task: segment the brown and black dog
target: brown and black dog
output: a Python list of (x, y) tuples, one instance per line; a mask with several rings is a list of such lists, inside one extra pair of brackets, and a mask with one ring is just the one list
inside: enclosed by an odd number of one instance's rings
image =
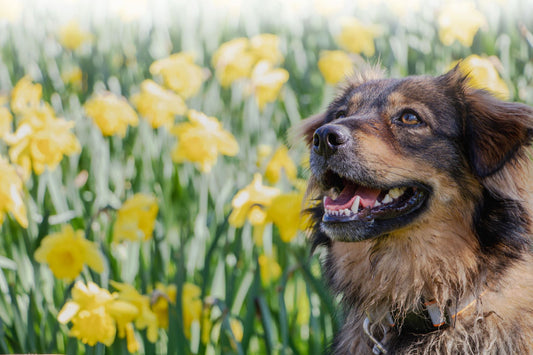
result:
[(337, 354), (397, 353), (402, 354), (533, 354), (533, 256), (531, 248), (533, 201), (533, 171), (529, 145), (533, 136), (533, 109), (523, 104), (500, 101), (487, 92), (469, 87), (467, 78), (457, 68), (439, 77), (416, 76), (399, 79), (384, 79), (375, 69), (349, 79), (341, 95), (330, 104), (326, 112), (305, 120), (299, 128), (311, 151), (308, 196), (321, 202), (309, 211), (313, 218), (312, 247), (325, 246), (324, 271), (334, 293), (340, 295), (345, 312), (345, 323), (332, 342), (331, 352)]

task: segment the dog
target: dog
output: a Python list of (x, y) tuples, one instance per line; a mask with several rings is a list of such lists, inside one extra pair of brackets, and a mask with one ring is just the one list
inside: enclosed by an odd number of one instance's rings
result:
[(533, 174), (530, 145), (533, 135), (533, 109), (525, 104), (501, 101), (486, 91), (469, 87), (469, 78), (456, 68), (441, 76), (413, 76), (397, 79), (387, 78), (377, 69), (366, 70), (349, 79), (339, 95), (324, 112), (303, 120), (297, 131), (310, 148), (310, 175), (307, 194), (316, 204), (307, 210), (313, 220), (310, 235), (313, 250), (319, 246), (325, 247), (322, 263), (325, 277), (343, 307), (344, 321), (327, 351), (337, 354), (533, 354), (533, 258), (530, 237), (532, 233)]

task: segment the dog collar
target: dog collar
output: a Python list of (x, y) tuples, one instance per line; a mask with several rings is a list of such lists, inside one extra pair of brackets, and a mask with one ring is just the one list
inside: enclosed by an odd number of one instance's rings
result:
[(383, 344), (387, 335), (392, 329), (396, 329), (400, 334), (404, 333), (417, 334), (425, 334), (449, 327), (455, 324), (456, 317), (469, 308), (476, 302), (477, 298), (473, 294), (459, 302), (449, 301), (450, 304), (443, 309), (439, 307), (436, 300), (432, 299), (427, 301), (421, 300), (421, 310), (410, 312), (400, 319), (394, 316), (392, 312), (386, 312), (384, 318), (379, 322), (383, 331), (383, 337), (380, 342), (375, 338), (370, 329), (371, 323), (378, 318), (375, 315), (368, 312), (363, 324), (363, 329), (365, 333), (373, 343), (373, 353), (377, 355), (388, 353), (384, 344)]

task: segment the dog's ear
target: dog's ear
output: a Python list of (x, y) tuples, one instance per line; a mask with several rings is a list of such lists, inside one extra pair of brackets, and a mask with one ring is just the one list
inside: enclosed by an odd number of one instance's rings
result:
[(314, 132), (318, 128), (322, 125), (325, 119), (326, 115), (325, 113), (320, 113), (309, 117), (303, 120), (295, 126), (290, 129), (289, 136), (289, 142), (293, 145), (302, 140), (303, 140), (308, 147), (312, 144)]
[(511, 160), (522, 147), (529, 144), (533, 135), (533, 109), (523, 104), (502, 101), (494, 97), (486, 91), (473, 89), (469, 87), (464, 87), (464, 103), (466, 111), (465, 124), (466, 147), (474, 173), (481, 178), (491, 175), (503, 167), (505, 163)]

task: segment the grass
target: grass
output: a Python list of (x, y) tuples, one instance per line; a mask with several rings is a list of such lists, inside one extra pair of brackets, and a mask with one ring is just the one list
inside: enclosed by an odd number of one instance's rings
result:
[[(264, 166), (257, 167), (258, 146), (265, 143), (274, 147), (287, 143), (287, 130), (305, 117), (324, 109), (336, 90), (326, 84), (317, 67), (320, 50), (339, 49), (334, 38), (340, 29), (339, 15), (353, 15), (381, 26), (381, 34), (375, 40), (376, 54), (370, 58), (355, 56), (357, 65), (366, 60), (384, 67), (391, 76), (444, 73), (453, 61), (472, 55), (494, 56), (500, 61), (500, 74), (511, 90), (511, 99), (533, 104), (533, 50), (530, 32), (533, 28), (533, 11), (524, 11), (528, 3), (516, 0), (502, 7), (495, 2), (477, 3), (487, 20), (486, 27), (477, 33), (470, 48), (456, 42), (448, 47), (440, 42), (436, 17), (443, 3), (424, 4), (402, 17), (381, 2), (374, 6), (348, 5), (336, 14), (325, 16), (318, 14), (310, 2), (238, 2), (240, 9), (228, 2), (155, 2), (140, 16), (128, 22), (120, 18), (121, 12), (99, 11), (108, 5), (97, 2), (91, 5), (57, 1), (48, 5), (25, 2), (15, 23), (0, 19), (0, 94), (9, 94), (19, 79), (27, 74), (43, 86), (43, 100), (51, 104), (58, 115), (75, 123), (74, 132), (82, 147), (81, 153), (64, 158), (57, 169), (31, 176), (24, 184), (24, 201), (28, 211), (29, 227), (24, 229), (8, 214), (0, 230), (0, 353), (128, 354), (126, 339), (117, 338), (111, 346), (89, 346), (69, 335), (69, 326), (58, 323), (57, 314), (71, 295), (73, 283), (55, 278), (47, 265), (37, 263), (33, 255), (43, 238), (67, 223), (85, 231), (86, 238), (97, 243), (106, 263), (105, 272), (97, 274), (86, 267), (78, 279), (97, 283), (100, 287), (112, 290), (110, 279), (131, 284), (142, 294), (149, 294), (157, 282), (176, 285), (179, 301), (186, 281), (197, 285), (213, 325), (208, 344), (200, 341), (200, 323), (196, 323), (189, 338), (183, 327), (181, 301), (169, 307), (169, 330), (160, 329), (157, 343), (149, 342), (145, 330), (135, 330), (141, 353), (197, 354), (319, 354), (327, 347), (343, 316), (320, 276), (319, 252), (312, 256), (303, 233), (288, 243), (281, 240), (278, 228), (270, 224), (265, 229), (262, 246), (254, 242), (252, 225), (236, 228), (228, 222), (233, 196), (251, 182), (254, 172), (264, 172)], [(84, 112), (83, 105), (93, 93), (103, 88), (127, 98), (139, 90), (140, 82), (151, 77), (149, 66), (154, 60), (182, 51), (194, 51), (197, 63), (210, 74), (198, 94), (187, 101), (187, 106), (214, 116), (237, 138), (240, 149), (236, 157), (220, 157), (209, 174), (201, 173), (192, 163), (174, 164), (170, 153), (177, 139), (165, 128), (154, 129), (141, 118), (138, 126), (129, 128), (126, 137), (104, 137)], [(289, 81), (283, 86), (278, 100), (259, 111), (253, 97), (245, 96), (245, 85), (238, 83), (223, 89), (214, 76), (211, 56), (222, 43), (237, 37), (250, 37), (262, 33), (273, 33), (279, 36), (284, 60), (281, 66), (289, 72)], [(153, 236), (148, 242), (112, 243), (116, 211), (128, 197), (140, 191), (156, 196), (159, 208)], [(93, 40), (74, 51), (64, 49), (58, 39), (59, 28), (72, 17), (92, 33)], [(261, 254), (273, 254), (282, 271), (280, 276), (270, 283), (262, 282), (258, 259)], [(66, 83), (60, 73), (77, 66), (83, 73), (81, 86)], [(290, 154), (294, 161), (300, 163), (306, 155), (304, 147), (295, 147)], [(294, 188), (285, 177), (276, 186), (286, 193)], [(242, 338), (232, 328), (231, 319), (238, 319), (243, 327)], [(7, 157), (8, 146), (0, 142), (0, 155)], [(307, 178), (306, 167), (298, 167), (299, 178)], [(177, 116), (176, 122), (186, 121), (185, 117)], [(134, 11), (136, 2), (128, 5)]]

